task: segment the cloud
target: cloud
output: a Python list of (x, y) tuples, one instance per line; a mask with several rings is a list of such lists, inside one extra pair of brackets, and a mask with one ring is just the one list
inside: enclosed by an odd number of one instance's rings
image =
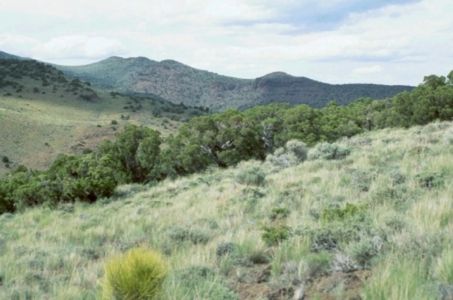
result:
[[(5, 0), (0, 3), (0, 49), (55, 62), (73, 64), (101, 59), (111, 55), (134, 56), (145, 56), (159, 60), (169, 58), (178, 60), (190, 65), (228, 75), (248, 78), (255, 77), (277, 70), (331, 82), (358, 81), (372, 81), (378, 83), (394, 83), (417, 84), (426, 73), (446, 73), (452, 68), (453, 56), (451, 52), (453, 45), (453, 2), (449, 0), (424, 0), (420, 1), (404, 0), (336, 0), (326, 1), (304, 0), (229, 0), (219, 1), (197, 0), (188, 1), (176, 0), (135, 0), (128, 2), (117, 0), (78, 1), (44, 0), (38, 5), (30, 0), (15, 1)], [(380, 66), (381, 70), (377, 72), (373, 66)]]
[(356, 68), (352, 70), (353, 73), (361, 75), (368, 74), (378, 73), (382, 71), (384, 69), (379, 65), (370, 65), (372, 66), (367, 66)]
[(125, 52), (124, 48), (118, 40), (110, 38), (98, 36), (70, 35), (66, 36), (61, 36), (53, 38), (42, 44), (35, 45), (31, 50), (36, 56), (54, 61), (63, 60), (95, 60), (104, 58), (110, 56), (120, 54)]

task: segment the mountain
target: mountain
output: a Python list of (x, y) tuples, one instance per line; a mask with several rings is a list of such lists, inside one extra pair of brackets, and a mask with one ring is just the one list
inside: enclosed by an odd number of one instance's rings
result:
[(144, 125), (158, 130), (165, 135), (172, 133), (185, 120), (193, 116), (206, 113), (197, 108), (187, 107), (169, 102), (157, 96), (149, 95), (127, 95), (103, 90), (97, 87), (92, 87), (90, 83), (67, 77), (64, 73), (49, 65), (32, 60), (17, 60), (11, 55), (0, 53), (5, 59), (0, 59), (0, 160), (0, 176), (21, 164), (36, 169), (46, 168), (60, 153), (71, 154), (79, 153), (95, 147), (101, 141), (113, 138), (118, 130), (130, 123)]
[(183, 103), (187, 105), (208, 107), (216, 111), (231, 108), (244, 108), (271, 102), (283, 102), (293, 104), (306, 104), (316, 107), (322, 107), (330, 101), (334, 100), (341, 104), (346, 104), (360, 97), (367, 97), (378, 99), (390, 97), (400, 92), (413, 89), (412, 87), (399, 85), (395, 86), (370, 84), (347, 84), (333, 85), (317, 81), (304, 77), (298, 77), (280, 72), (273, 73), (254, 79), (242, 79), (220, 75), (215, 73), (197, 69), (172, 60), (155, 61), (144, 57), (129, 58), (111, 57), (96, 63), (82, 66), (55, 66), (68, 75), (89, 81), (101, 87), (128, 92), (150, 93), (155, 94), (175, 103)]
[(22, 60), (27, 59), (19, 56), (18, 56), (7, 53), (6, 52), (0, 51), (0, 59), (7, 59)]

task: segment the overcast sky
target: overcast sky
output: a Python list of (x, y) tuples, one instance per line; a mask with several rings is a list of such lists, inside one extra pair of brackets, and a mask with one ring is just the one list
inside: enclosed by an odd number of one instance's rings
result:
[(453, 0), (275, 0), (162, 0), (32, 0), (0, 0), (0, 50), (49, 62), (74, 65), (90, 63), (112, 56), (145, 56), (153, 60), (173, 59), (195, 67), (237, 77), (248, 78), (258, 77), (273, 71), (283, 71), (294, 75), (305, 76), (332, 83), (365, 82), (395, 84), (418, 84), (426, 74), (444, 74), (453, 69)]

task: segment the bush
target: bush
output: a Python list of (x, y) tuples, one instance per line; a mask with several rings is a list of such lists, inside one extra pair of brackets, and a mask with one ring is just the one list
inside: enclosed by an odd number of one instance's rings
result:
[(356, 243), (352, 243), (349, 247), (349, 252), (351, 256), (354, 260), (356, 262), (361, 266), (366, 268), (370, 266), (373, 258), (378, 255), (381, 250), (382, 246), (382, 238), (376, 236), (372, 238), (365, 238), (360, 241)]
[(284, 207), (280, 207), (276, 208), (273, 208), (269, 217), (272, 221), (280, 220), (284, 219), (288, 217), (290, 213), (289, 209)]
[(362, 192), (368, 192), (373, 181), (374, 177), (373, 171), (367, 170), (351, 169), (351, 170), (347, 172), (350, 174), (349, 178), (347, 177), (343, 177), (342, 179), (342, 183), (346, 183), (346, 186), (350, 186), (353, 187)]
[(287, 142), (285, 147), (280, 148), (275, 151), (273, 155), (268, 155), (265, 159), (275, 166), (284, 167), (288, 167), (296, 165), (306, 160), (308, 151), (305, 143), (298, 140), (291, 140)]
[(199, 229), (189, 229), (178, 227), (174, 227), (170, 229), (167, 232), (168, 237), (175, 242), (179, 243), (188, 241), (194, 244), (206, 244), (210, 239), (210, 237), (208, 233)]
[(330, 254), (326, 252), (320, 252), (318, 253), (313, 253), (306, 256), (304, 260), (305, 260), (307, 269), (306, 270), (306, 275), (309, 278), (322, 276), (328, 272), (330, 268), (331, 258)]
[(290, 229), (288, 226), (284, 225), (274, 225), (272, 226), (267, 226), (263, 227), (262, 240), (269, 246), (271, 246), (276, 245), (285, 240), (289, 238), (290, 233)]
[(238, 247), (235, 243), (229, 242), (223, 242), (218, 245), (217, 244), (216, 252), (216, 256), (219, 257), (225, 256), (227, 255), (231, 255), (238, 251)]
[(207, 267), (201, 266), (192, 266), (176, 271), (173, 279), (175, 283), (172, 283), (172, 290), (168, 292), (172, 295), (167, 296), (170, 299), (208, 299), (231, 300), (236, 300), (240, 298), (231, 290), (221, 276), (220, 276), (213, 270)]
[(306, 145), (304, 142), (297, 140), (291, 140), (286, 143), (286, 149), (288, 153), (294, 154), (297, 159), (301, 162), (307, 159), (308, 150)]
[(313, 148), (309, 151), (308, 158), (310, 160), (322, 159), (327, 160), (337, 160), (342, 159), (349, 155), (350, 153), (350, 149), (339, 145), (335, 143), (328, 143), (324, 142), (318, 144)]
[(448, 284), (453, 285), (453, 250), (449, 249), (451, 250), (444, 250), (444, 251), (440, 257), (438, 258), (434, 268), (434, 274), (437, 279), (446, 284)]
[(310, 249), (315, 252), (326, 250), (330, 251), (342, 248), (343, 246), (352, 242), (356, 242), (367, 236), (375, 235), (375, 230), (368, 221), (370, 221), (364, 218), (354, 218), (345, 220), (340, 223), (338, 222), (329, 223), (319, 228), (315, 228), (300, 232), (301, 234), (306, 235), (310, 238)]
[(162, 285), (167, 275), (167, 265), (161, 256), (156, 252), (143, 248), (135, 248), (122, 255), (115, 257), (108, 261), (105, 267), (105, 276), (102, 289), (102, 299), (113, 299), (136, 300), (158, 299), (161, 293)]
[(258, 167), (254, 167), (247, 169), (240, 172), (238, 174), (236, 177), (237, 181), (242, 184), (249, 185), (261, 186), (264, 185), (265, 181), (265, 175), (263, 171)]
[(425, 172), (427, 173), (422, 173), (417, 175), (416, 178), (419, 184), (422, 188), (426, 188), (428, 189), (440, 187), (444, 185), (444, 174), (439, 172)]
[(356, 205), (350, 203), (346, 203), (345, 207), (340, 207), (326, 208), (322, 211), (321, 216), (321, 220), (326, 223), (336, 221), (343, 221), (350, 218), (354, 217), (362, 213), (362, 209)]
[(2, 161), (5, 165), (6, 164), (10, 163), (10, 159), (6, 156), (4, 156), (2, 157)]

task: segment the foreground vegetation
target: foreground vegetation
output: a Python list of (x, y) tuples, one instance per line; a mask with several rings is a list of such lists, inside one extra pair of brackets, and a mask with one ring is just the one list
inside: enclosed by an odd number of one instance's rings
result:
[(287, 299), (296, 294), (311, 299), (396, 299), (449, 299), (453, 282), (453, 213), (453, 122), (439, 122), (408, 129), (385, 129), (342, 139), (334, 144), (320, 144), (307, 151), (301, 142), (292, 142), (264, 160), (243, 162), (233, 168), (211, 168), (202, 173), (175, 180), (166, 179), (157, 185), (127, 185), (116, 188), (111, 198), (104, 198), (90, 205), (81, 202), (60, 204), (57, 209), (41, 206), (13, 214), (0, 215), (0, 299), (95, 299), (100, 296), (104, 280), (104, 265), (113, 257), (138, 246), (152, 248), (162, 253), (169, 272), (163, 284), (161, 299)]
[(175, 134), (165, 138), (157, 131), (145, 127), (129, 126), (112, 142), (108, 141), (100, 145), (95, 151), (76, 156), (59, 156), (47, 171), (33, 171), (21, 166), (0, 182), (0, 213), (7, 211), (11, 212), (30, 206), (41, 204), (55, 205), (62, 202), (72, 202), (76, 201), (93, 202), (100, 198), (111, 196), (115, 187), (120, 184), (154, 182), (202, 171), (211, 166), (226, 167), (235, 165), (241, 161), (252, 159), (264, 160), (266, 156), (285, 144), (289, 140), (296, 139), (311, 145), (321, 142), (331, 142), (343, 137), (349, 137), (370, 130), (388, 127), (406, 127), (438, 120), (451, 120), (453, 116), (453, 70), (447, 78), (433, 75), (425, 78), (425, 82), (413, 91), (400, 94), (386, 101), (360, 100), (345, 106), (339, 106), (333, 103), (322, 109), (316, 109), (303, 105), (294, 107), (278, 105), (261, 106), (244, 111), (231, 111), (192, 119), (182, 126)]

